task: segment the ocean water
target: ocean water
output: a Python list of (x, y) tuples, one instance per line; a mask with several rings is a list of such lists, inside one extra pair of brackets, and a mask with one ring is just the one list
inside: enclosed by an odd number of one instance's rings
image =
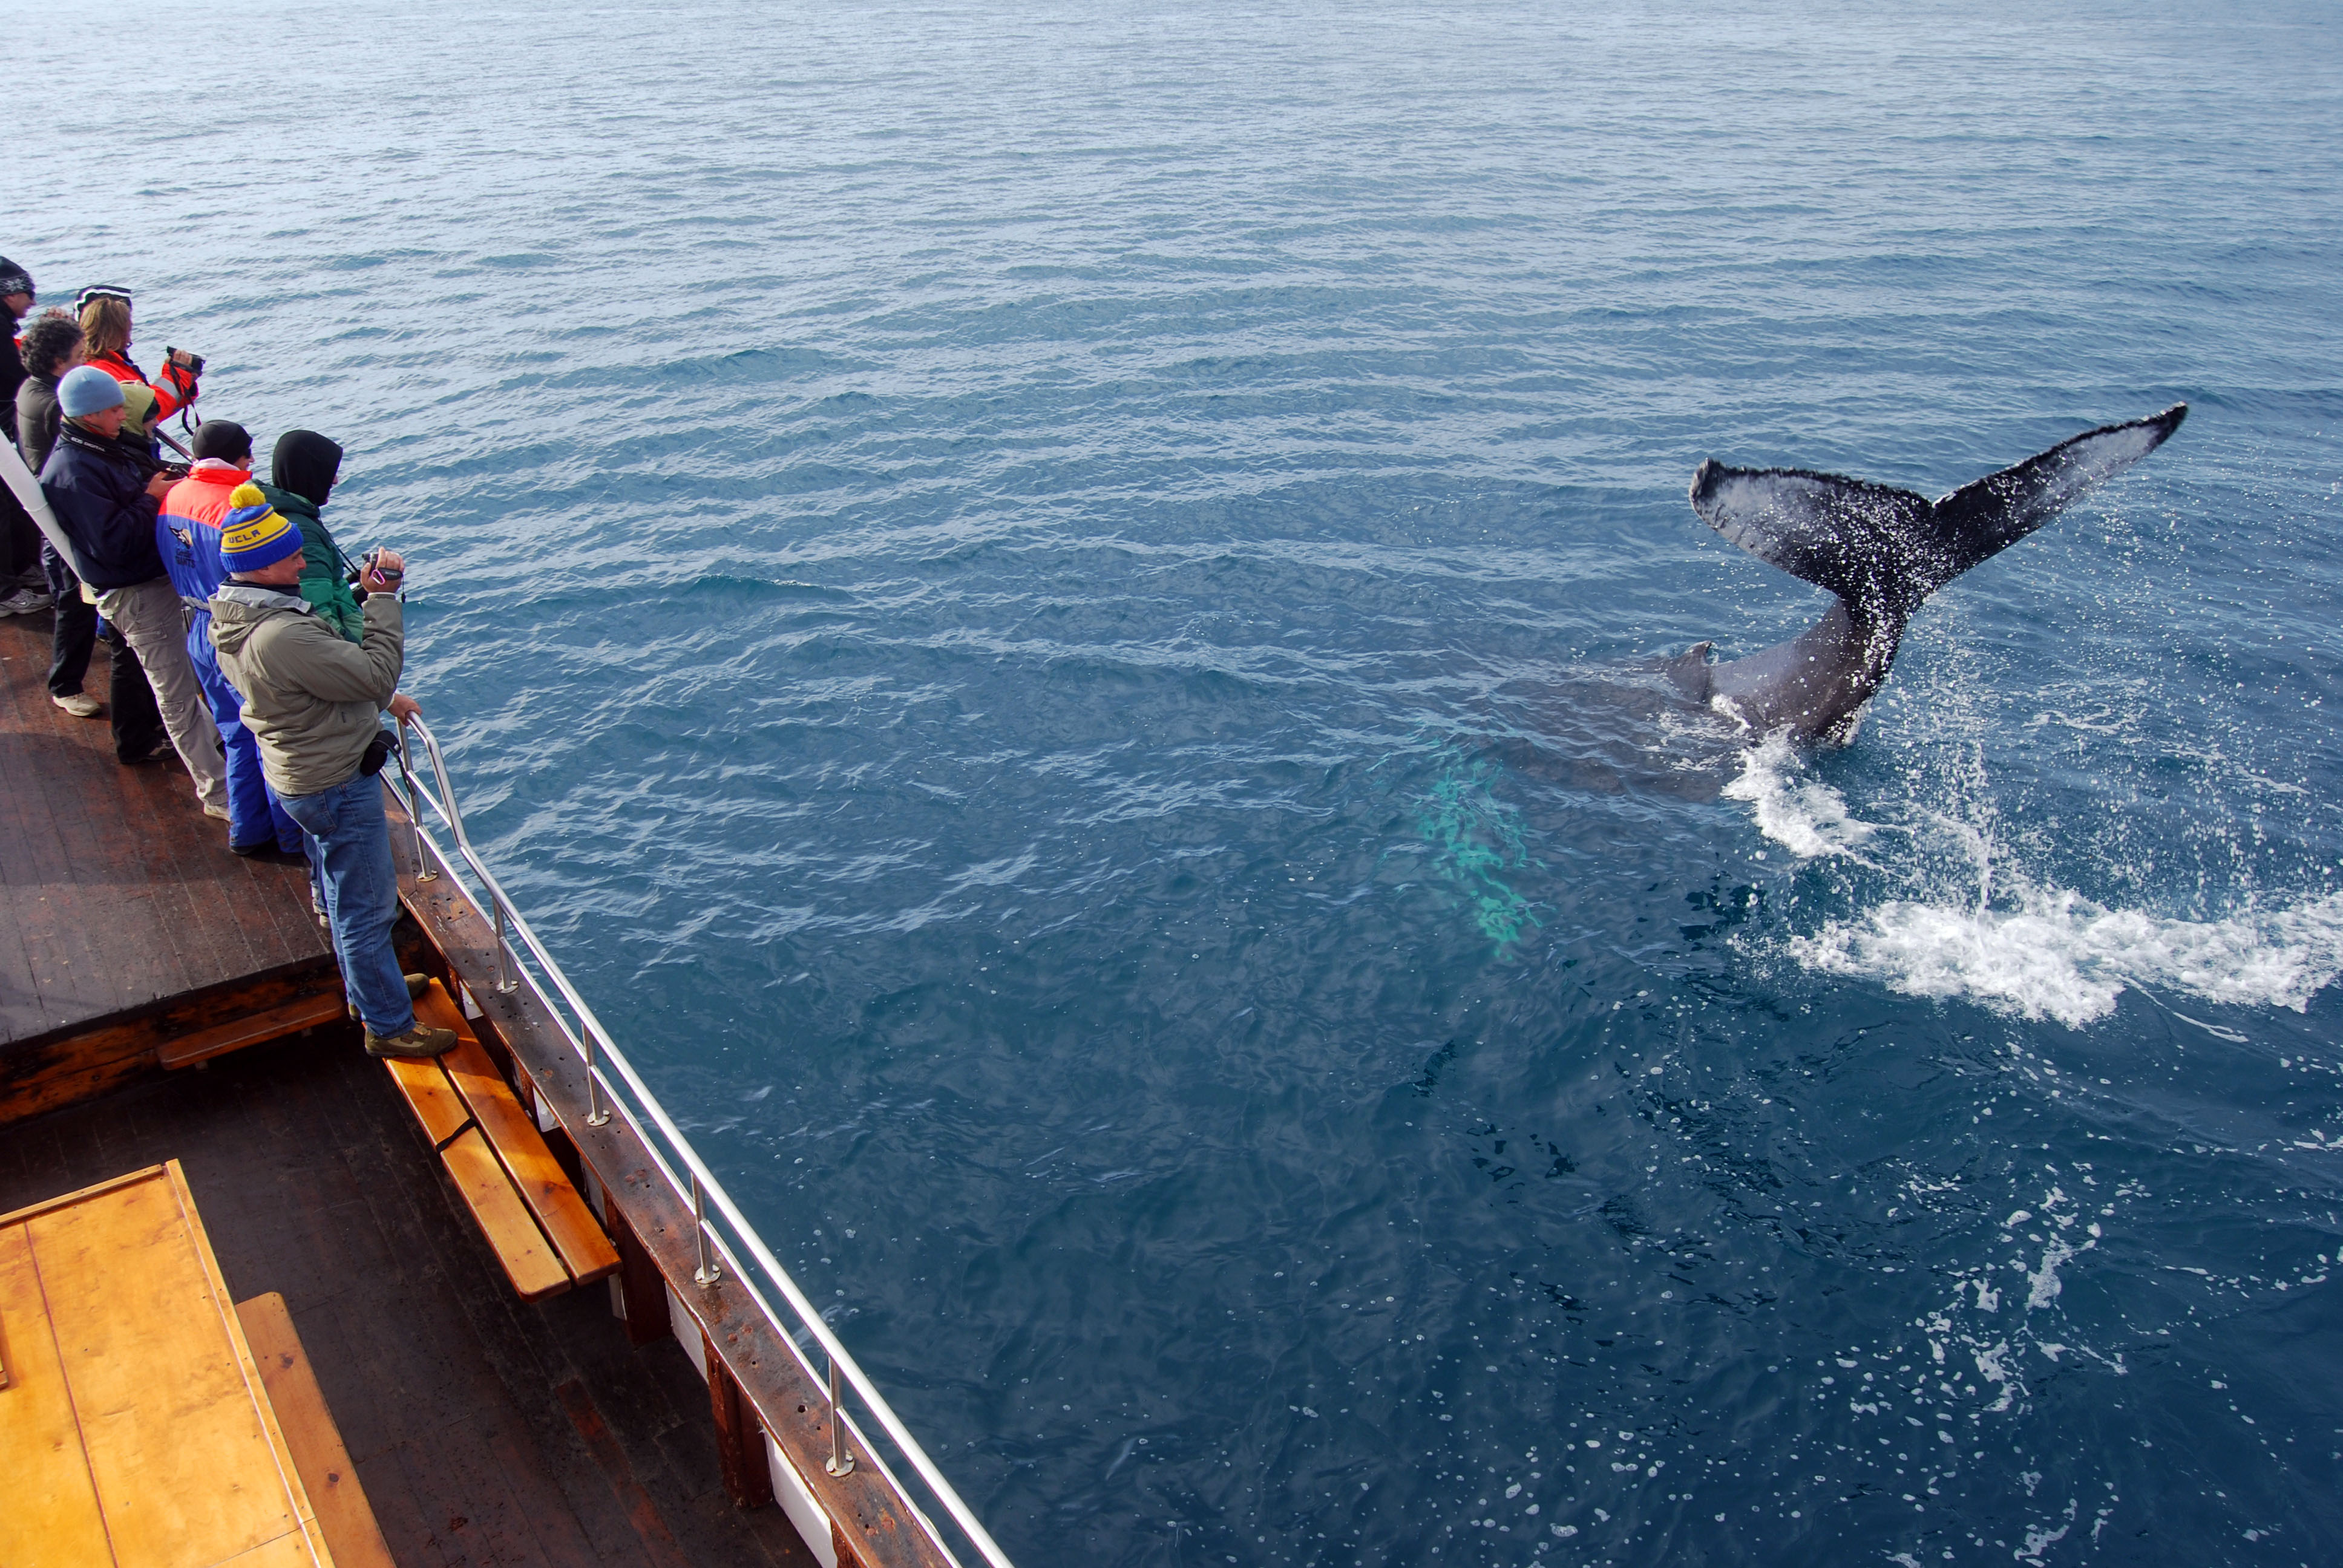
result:
[[(15, 7), (8, 254), (57, 297), (100, 278), (138, 289), (141, 353), (206, 352), (206, 407), (273, 435), (306, 423), (351, 447), (330, 517), (346, 542), (411, 551), (409, 685), (448, 744), (478, 839), (590, 998), (1020, 1563), (2319, 1563), (2343, 1555), (2343, 993), (2338, 427), (2343, 427), (2343, 32), (2318, 5), (181, 5), (107, 20)], [(1821, 467), (1937, 494), (2083, 429), (2182, 399), (2194, 412), (2165, 450), (1930, 602), (1852, 745), (1809, 755), (1666, 701), (1635, 664), (1704, 639), (1745, 653), (1811, 622), (1820, 596), (1709, 535), (1684, 502), (1700, 459)]]

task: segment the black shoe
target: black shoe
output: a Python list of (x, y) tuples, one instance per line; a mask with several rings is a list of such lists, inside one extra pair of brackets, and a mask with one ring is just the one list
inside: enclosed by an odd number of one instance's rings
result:
[(142, 751), (126, 754), (117, 753), (117, 761), (124, 767), (136, 767), (177, 760), (177, 754), (172, 743), (166, 739)]
[(307, 867), (307, 856), (298, 852), (283, 850), (271, 839), (249, 846), (229, 845), (231, 851), (238, 857), (265, 863), (290, 866)]

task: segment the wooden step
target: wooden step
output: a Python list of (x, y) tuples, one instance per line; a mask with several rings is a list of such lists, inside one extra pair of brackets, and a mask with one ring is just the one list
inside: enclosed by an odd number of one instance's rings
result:
[(338, 990), (329, 994), (307, 997), (206, 1029), (179, 1035), (164, 1042), (156, 1052), (163, 1066), (169, 1070), (189, 1067), (239, 1050), (266, 1042), (346, 1017), (347, 1002)]
[(270, 1292), (236, 1304), (236, 1310), (270, 1402), (336, 1568), (397, 1568), (280, 1294)]
[(386, 1064), (447, 1167), (518, 1294), (531, 1301), (608, 1276), (618, 1269), (619, 1256), (445, 989), (436, 980), (414, 1008), (421, 1023), (456, 1031), (459, 1043), (439, 1058), (426, 1060), (387, 1059)]

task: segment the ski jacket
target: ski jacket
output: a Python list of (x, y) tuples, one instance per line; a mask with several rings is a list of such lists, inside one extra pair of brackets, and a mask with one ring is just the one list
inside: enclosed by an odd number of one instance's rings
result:
[(364, 609), (364, 641), (355, 646), (327, 626), (299, 592), (230, 579), (211, 598), (211, 638), (223, 671), (243, 699), (242, 721), (256, 739), (265, 779), (283, 797), (299, 797), (335, 788), (355, 776), (379, 725), (379, 714), (396, 694), (403, 662), (402, 608), (395, 594), (371, 594)]
[(229, 575), (220, 558), (220, 535), (236, 486), (250, 481), (249, 472), (223, 463), (205, 463), (174, 485), (162, 502), (156, 526), (156, 546), (166, 572), (182, 598), (197, 603), (207, 601)]
[(197, 384), (195, 376), (176, 364), (167, 364), (158, 380), (150, 383), (141, 369), (124, 354), (117, 352), (92, 357), (87, 362), (107, 371), (123, 387), (126, 412), (121, 441), (152, 452), (154, 428), (197, 397)]

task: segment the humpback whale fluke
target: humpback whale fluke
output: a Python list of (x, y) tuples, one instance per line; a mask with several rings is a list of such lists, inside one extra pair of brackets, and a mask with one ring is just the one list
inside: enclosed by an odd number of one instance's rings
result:
[(1929, 595), (2031, 532), (2091, 489), (2146, 457), (2179, 427), (2188, 409), (2179, 403), (2153, 417), (2091, 430), (1931, 502), (1917, 494), (1856, 479), (1801, 470), (1735, 468), (1706, 459), (1695, 473), (1689, 498), (1696, 514), (1722, 536), (1762, 559), (1837, 596), (1823, 620), (1795, 638), (1741, 660), (1711, 666), (1704, 646), (1665, 666), (1674, 682), (1696, 701), (1719, 699), (1753, 729), (1788, 729), (1803, 739), (1843, 739), (1854, 716), (1885, 682), (1906, 624)]

